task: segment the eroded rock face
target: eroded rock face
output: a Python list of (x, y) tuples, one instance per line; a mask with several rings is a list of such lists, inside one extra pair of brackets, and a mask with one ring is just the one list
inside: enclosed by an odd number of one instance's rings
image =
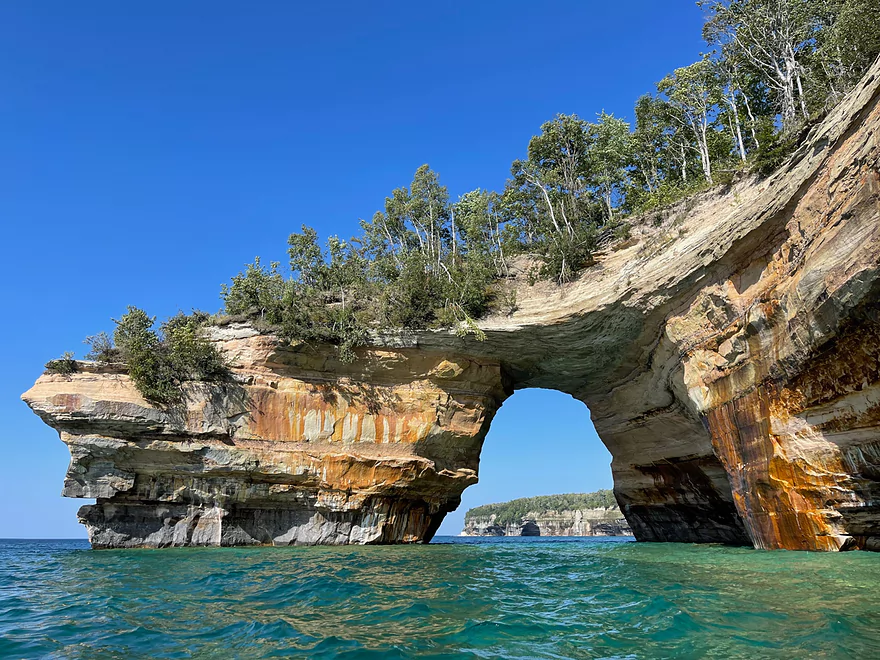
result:
[(446, 512), (458, 506), (462, 489), (476, 481), (480, 443), (505, 392), (498, 363), (404, 349), (364, 351), (356, 365), (339, 364), (334, 347), (286, 346), (245, 326), (215, 330), (217, 342), (235, 367), (235, 382), (223, 385), (191, 384), (185, 408), (161, 411), (144, 400), (123, 371), (86, 365), (72, 377), (44, 375), (24, 397), (36, 413), (59, 430), (72, 455), (63, 495), (98, 498), (79, 512), (95, 547), (194, 545), (387, 543), (420, 541), (431, 538)]
[[(527, 535), (540, 536), (630, 536), (632, 531), (618, 507), (604, 508), (533, 512), (527, 513), (519, 523), (502, 525), (497, 523), (495, 514), (485, 517), (470, 517), (466, 519), (462, 536), (523, 536)], [(528, 534), (530, 530), (538, 533)]]
[(476, 481), (481, 444), (495, 411), (515, 388), (546, 387), (569, 393), (589, 406), (598, 433), (611, 452), (616, 499), (639, 540), (739, 543), (760, 547), (821, 550), (880, 547), (880, 110), (880, 64), (876, 64), (857, 89), (817, 127), (791, 160), (769, 179), (745, 181), (687, 202), (637, 227), (630, 245), (600, 255), (597, 265), (569, 286), (519, 286), (517, 313), (483, 321), (484, 343), (442, 331), (380, 337), (353, 365), (339, 364), (332, 346), (285, 346), (244, 326), (219, 329), (216, 338), (235, 366), (235, 382), (224, 386), (190, 384), (186, 409), (163, 412), (142, 400), (123, 371), (86, 365), (74, 376), (42, 376), (23, 398), (70, 446), (72, 457), (64, 494), (98, 499), (80, 514), (96, 547), (278, 543), (391, 543), (429, 540), (446, 512), (457, 506), (462, 489)]

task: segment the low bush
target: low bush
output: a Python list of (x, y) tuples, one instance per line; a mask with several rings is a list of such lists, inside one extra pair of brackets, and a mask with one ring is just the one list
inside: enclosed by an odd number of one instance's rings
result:
[[(127, 367), (128, 373), (140, 393), (148, 400), (156, 404), (173, 405), (183, 400), (183, 383), (194, 380), (219, 381), (228, 377), (228, 368), (216, 347), (206, 339), (204, 329), (210, 317), (202, 312), (195, 312), (190, 315), (178, 314), (161, 324), (158, 331), (154, 327), (156, 320), (137, 307), (130, 306), (125, 314), (118, 320), (114, 319), (116, 326), (112, 339), (105, 331), (89, 337), (85, 341), (91, 348), (86, 358), (102, 362), (123, 362)], [(47, 369), (54, 373), (70, 373), (76, 366), (72, 353), (66, 353), (64, 358), (47, 363)]]
[(70, 375), (78, 371), (77, 363), (74, 359), (74, 352), (65, 352), (60, 358), (51, 360), (45, 364), (45, 372), (51, 374)]

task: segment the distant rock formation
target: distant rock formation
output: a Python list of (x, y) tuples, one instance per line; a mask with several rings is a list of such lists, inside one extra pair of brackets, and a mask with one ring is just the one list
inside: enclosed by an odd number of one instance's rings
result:
[(526, 520), (520, 527), (520, 536), (524, 536), (533, 537), (541, 536), (541, 530), (536, 521), (532, 520)]
[(513, 523), (502, 526), (495, 523), (493, 518), (471, 518), (466, 521), (461, 536), (622, 536), (632, 536), (632, 531), (619, 509), (608, 510), (600, 509), (548, 512), (543, 515), (533, 514), (533, 518), (519, 523)]
[[(218, 329), (214, 338), (233, 366), (229, 384), (188, 383), (185, 404), (172, 409), (155, 407), (141, 397), (123, 367), (82, 364), (74, 375), (43, 375), (22, 398), (59, 433), (72, 452), (63, 494), (97, 500), (79, 511), (94, 547), (272, 544), (402, 543), (430, 541), (446, 513), (458, 507), (463, 489), (476, 482), (480, 451), (495, 411), (515, 389), (538, 387), (564, 391), (585, 403), (611, 455), (615, 497), (637, 540), (711, 542), (806, 550), (880, 549), (880, 63), (863, 80), (810, 134), (790, 159), (768, 179), (751, 179), (695, 197), (636, 225), (629, 241), (596, 256), (596, 264), (569, 286), (518, 283), (516, 313), (480, 321), (485, 341), (438, 330), (377, 336), (352, 365), (340, 363), (334, 346), (291, 344), (241, 325)], [(556, 533), (578, 524), (561, 517)]]
[[(511, 513), (505, 507), (508, 503), (468, 510), (466, 517), (462, 536), (631, 536), (632, 531), (620, 510), (617, 506), (555, 510), (542, 509), (530, 510), (510, 521)], [(540, 504), (540, 497), (521, 501)], [(501, 511), (500, 515), (490, 511)]]

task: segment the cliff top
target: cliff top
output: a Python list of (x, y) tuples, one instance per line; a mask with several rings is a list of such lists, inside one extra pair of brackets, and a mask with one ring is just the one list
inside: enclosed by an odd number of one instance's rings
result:
[(611, 490), (606, 489), (588, 493), (581, 493), (549, 495), (521, 498), (501, 503), (488, 504), (469, 509), (465, 515), (465, 522), (474, 518), (487, 518), (494, 515), (496, 524), (518, 523), (525, 516), (530, 513), (540, 514), (550, 511), (578, 510), (617, 507), (617, 503)]

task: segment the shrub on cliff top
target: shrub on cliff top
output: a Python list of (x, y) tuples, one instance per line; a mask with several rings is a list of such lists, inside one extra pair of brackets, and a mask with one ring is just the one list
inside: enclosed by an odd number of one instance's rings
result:
[(86, 354), (85, 359), (105, 363), (121, 361), (120, 351), (114, 345), (111, 337), (107, 333), (103, 331), (95, 335), (88, 336), (84, 341), (90, 348), (89, 352)]
[[(151, 402), (168, 405), (181, 402), (184, 382), (194, 380), (221, 380), (228, 376), (228, 368), (216, 347), (204, 337), (204, 328), (209, 316), (199, 311), (189, 315), (179, 314), (161, 324), (158, 331), (154, 329), (155, 319), (136, 307), (131, 306), (119, 320), (114, 319), (116, 326), (112, 339), (103, 332), (86, 339), (91, 348), (88, 358), (104, 362), (121, 361), (127, 365), (129, 375), (140, 393)], [(57, 373), (57, 368), (66, 368), (65, 363), (55, 367)], [(72, 358), (71, 353), (64, 356)], [(62, 363), (63, 359), (54, 362)]]
[(77, 371), (77, 366), (73, 352), (65, 352), (60, 358), (51, 360), (45, 364), (46, 373), (54, 374), (69, 375)]
[(122, 359), (127, 365), (129, 375), (142, 395), (148, 400), (161, 403), (177, 402), (181, 394), (179, 384), (175, 376), (167, 350), (154, 328), (155, 317), (150, 317), (141, 309), (130, 306), (127, 312), (119, 320), (115, 320), (114, 340)]
[(161, 333), (172, 371), (178, 381), (189, 380), (219, 380), (228, 376), (228, 367), (214, 344), (206, 340), (203, 329), (209, 319), (208, 315), (202, 312), (195, 312), (190, 315), (178, 314), (161, 324)]
[[(265, 266), (258, 258), (221, 290), (226, 314), (250, 318), (257, 326), (267, 326), (283, 338), (336, 344), (340, 361), (350, 362), (355, 359), (354, 347), (367, 343), (370, 329), (452, 327), (467, 334), (478, 334), (473, 318), (486, 312), (492, 292), (489, 286), (497, 274), (478, 257), (467, 259), (468, 243), (459, 237), (455, 243), (438, 218), (448, 216), (448, 208), (439, 201), (445, 199), (445, 191), (427, 168), (419, 170), (412, 186), (419, 192), (419, 181), (430, 190), (417, 196), (397, 190), (389, 214), (425, 214), (414, 221), (418, 226), (429, 225), (431, 216), (437, 218), (427, 236), (405, 228), (404, 217), (397, 217), (387, 232), (396, 237), (392, 246), (379, 236), (386, 232), (370, 224), (364, 237), (345, 241), (332, 236), (322, 250), (316, 232), (307, 226), (289, 236), (289, 278), (281, 275), (277, 261)], [(388, 223), (384, 216), (373, 222)]]

